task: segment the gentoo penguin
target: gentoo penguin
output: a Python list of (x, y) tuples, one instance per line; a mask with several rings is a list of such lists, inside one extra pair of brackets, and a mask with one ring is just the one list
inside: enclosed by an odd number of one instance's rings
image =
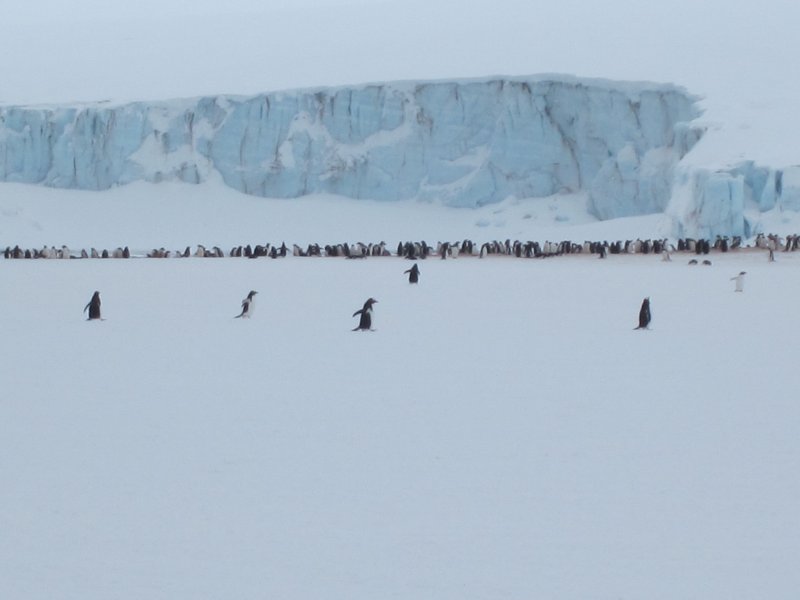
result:
[(83, 312), (86, 312), (88, 308), (88, 320), (101, 319), (101, 302), (100, 298), (99, 291), (95, 291), (91, 299), (85, 307)]
[(634, 329), (647, 329), (651, 320), (650, 303), (649, 297), (645, 297), (643, 301), (640, 309), (639, 316), (639, 325)]
[(409, 283), (414, 284), (418, 283), (419, 279), (420, 272), (417, 264), (415, 263), (412, 267), (404, 272), (409, 274)]
[(242, 310), (240, 314), (234, 318), (251, 318), (254, 308), (254, 296), (259, 292), (251, 290), (248, 294), (246, 298), (242, 302)]
[(374, 298), (369, 298), (361, 309), (353, 313), (353, 317), (360, 314), (360, 321), (358, 326), (351, 331), (372, 331), (372, 320), (373, 304), (378, 302)]
[(743, 271), (736, 276), (731, 278), (731, 280), (735, 281), (735, 292), (743, 292), (743, 287), (744, 277), (747, 273)]

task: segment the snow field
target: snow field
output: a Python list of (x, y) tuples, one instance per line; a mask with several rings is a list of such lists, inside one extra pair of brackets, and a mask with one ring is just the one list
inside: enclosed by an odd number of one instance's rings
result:
[[(793, 346), (800, 327), (792, 317), (800, 257), (781, 253), (772, 265), (761, 252), (712, 255), (713, 267), (687, 266), (688, 254), (665, 264), (656, 256), (570, 257), (534, 261), (502, 258), (419, 261), (421, 284), (411, 287), (402, 272), (414, 263), (396, 258), (343, 259), (2, 261), (2, 275), (0, 442), (0, 530), (0, 597), (33, 599), (320, 598), (792, 598), (800, 581), (795, 567), (800, 535), (795, 500), (799, 491)], [(349, 316), (370, 296), (376, 297), (374, 333), (350, 332), (358, 320)], [(80, 312), (95, 289), (101, 292), (105, 322), (86, 322)], [(652, 330), (633, 331), (642, 297), (652, 297)], [(252, 320), (233, 319), (249, 289), (259, 290)], [(744, 294), (733, 293), (732, 275), (747, 270)]]

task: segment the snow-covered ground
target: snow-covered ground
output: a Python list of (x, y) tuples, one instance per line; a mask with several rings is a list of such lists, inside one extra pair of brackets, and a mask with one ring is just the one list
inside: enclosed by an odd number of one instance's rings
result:
[[(331, 258), (138, 260), (2, 261), (0, 439), (0, 597), (30, 600), (285, 598), (507, 598), (792, 599), (798, 591), (800, 460), (793, 342), (800, 334), (795, 305), (800, 255), (779, 253), (774, 264), (760, 251), (710, 255), (713, 266), (687, 266), (688, 255), (665, 263), (655, 256), (566, 257), (544, 260), (497, 258), (420, 261), (421, 283), (411, 287), (402, 272), (411, 264), (395, 257), (351, 261)], [(354, 333), (352, 313), (370, 296), (377, 298), (374, 333)], [(101, 292), (105, 322), (87, 322), (80, 312), (95, 289)], [(642, 297), (651, 297), (653, 321), (650, 331), (633, 331)], [(252, 320), (232, 319), (249, 289), (260, 291)], [(747, 270), (744, 293), (734, 293), (732, 275)]]
[(601, 222), (587, 215), (585, 195), (509, 201), (476, 209), (456, 209), (429, 202), (372, 202), (322, 195), (290, 200), (255, 198), (234, 191), (219, 182), (195, 185), (177, 183), (155, 184), (140, 182), (100, 193), (14, 184), (0, 184), (0, 246), (36, 247), (66, 245), (79, 253), (79, 248), (113, 248), (126, 245), (139, 252), (162, 247), (173, 250), (190, 245), (221, 246), (226, 252), (234, 245), (273, 243), (321, 244), (362, 241), (366, 243), (384, 241), (394, 250), (399, 241), (459, 241), (467, 238), (481, 242), (507, 238), (540, 241), (660, 238), (669, 235), (670, 221), (663, 214)]
[[(406, 283), (404, 259), (162, 260), (0, 261), (0, 424), (0, 598), (32, 600), (194, 600), (286, 598), (575, 599), (794, 599), (800, 586), (798, 407), (793, 399), (799, 255), (779, 253), (775, 263), (752, 250), (711, 256), (713, 266), (687, 266), (688, 255), (664, 264), (655, 256), (566, 257), (544, 260), (488, 259), (426, 260), (418, 287)], [(646, 3), (623, 0), (594, 4), (573, 0), (546, 4), (515, 0), (233, 0), (78, 0), (8, 0), (0, 27), (0, 102), (6, 105), (156, 99), (379, 81), (554, 72), (614, 79), (672, 82), (702, 96), (709, 132), (685, 160), (714, 169), (747, 159), (779, 167), (798, 163), (800, 80), (793, 78), (799, 4), (785, 0)], [(0, 184), (0, 246), (152, 247), (361, 241), (530, 239), (615, 240), (669, 235), (663, 215), (598, 223), (586, 215), (584, 196), (512, 201), (471, 211), (413, 202), (383, 204), (327, 197), (282, 201), (245, 197), (213, 181), (202, 186), (136, 184), (99, 193)], [(353, 312), (370, 296), (377, 298), (375, 333), (353, 333)], [(797, 212), (760, 214), (763, 232), (798, 233)], [(101, 292), (105, 322), (86, 322), (81, 311), (95, 289)], [(652, 330), (633, 331), (641, 299), (652, 300)], [(259, 290), (252, 320), (232, 319), (250, 289)], [(744, 293), (733, 293), (732, 275), (747, 270)]]
[[(664, 214), (599, 221), (587, 214), (585, 194), (561, 195), (538, 199), (513, 199), (476, 209), (456, 209), (425, 201), (377, 202), (322, 195), (289, 200), (257, 198), (238, 193), (216, 181), (199, 185), (140, 182), (102, 192), (63, 190), (20, 184), (0, 184), (0, 247), (19, 245), (24, 249), (66, 245), (77, 255), (82, 248), (110, 249), (127, 246), (139, 254), (162, 247), (172, 251), (201, 244), (208, 248), (217, 245), (227, 253), (231, 247), (246, 244), (296, 244), (356, 242), (373, 243), (384, 241), (393, 251), (399, 241), (455, 242), (467, 238), (479, 243), (495, 240), (570, 241), (574, 242), (672, 238), (672, 221)], [(785, 235), (800, 233), (800, 213), (775, 209), (769, 212), (748, 214), (758, 233)]]

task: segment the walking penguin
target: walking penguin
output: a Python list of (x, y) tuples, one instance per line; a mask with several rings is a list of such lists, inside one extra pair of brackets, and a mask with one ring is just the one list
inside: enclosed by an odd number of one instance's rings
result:
[(417, 264), (415, 263), (412, 267), (403, 272), (409, 274), (409, 283), (414, 284), (418, 283), (419, 277), (420, 272)]
[(251, 290), (248, 294), (246, 298), (242, 302), (242, 309), (241, 313), (233, 318), (251, 318), (254, 308), (254, 296), (259, 292)]
[(353, 317), (360, 314), (360, 320), (358, 326), (351, 331), (372, 331), (372, 322), (373, 304), (378, 301), (370, 297), (364, 304), (362, 308), (353, 313)]
[(735, 281), (735, 292), (742, 292), (743, 290), (744, 277), (747, 273), (743, 271), (736, 276), (731, 278), (732, 281)]
[(650, 303), (649, 297), (645, 297), (643, 301), (640, 309), (639, 316), (639, 325), (634, 329), (647, 329), (651, 320)]
[(88, 309), (88, 320), (101, 319), (101, 304), (100, 295), (99, 291), (95, 291), (91, 299), (85, 307), (83, 312), (86, 312)]

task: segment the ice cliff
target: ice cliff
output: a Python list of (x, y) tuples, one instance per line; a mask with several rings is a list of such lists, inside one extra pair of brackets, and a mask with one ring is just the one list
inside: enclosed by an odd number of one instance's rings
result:
[(450, 206), (475, 207), (514, 197), (524, 198), (582, 191), (588, 195), (590, 211), (600, 219), (665, 212), (673, 216), (680, 234), (747, 234), (746, 208), (756, 205), (763, 211), (776, 206), (800, 209), (800, 169), (772, 170), (747, 163), (723, 172), (682, 166), (681, 160), (701, 138), (703, 130), (691, 123), (700, 114), (695, 98), (677, 86), (571, 78), (564, 75), (470, 80), (392, 83), (261, 94), (253, 97), (221, 96), (161, 102), (44, 107), (0, 106), (0, 180), (60, 187), (101, 190), (139, 180), (202, 182), (216, 171), (231, 188), (256, 196), (291, 198), (318, 192), (387, 201), (414, 198), (438, 200)]
[(800, 211), (800, 166), (788, 166), (781, 168), (757, 165), (752, 161), (745, 161), (722, 170), (679, 165), (676, 170), (672, 197), (665, 212), (671, 216), (674, 224), (675, 235), (689, 235), (697, 237), (713, 237), (717, 235), (739, 235), (750, 238), (757, 233), (770, 233), (760, 230), (760, 216), (769, 211)]

